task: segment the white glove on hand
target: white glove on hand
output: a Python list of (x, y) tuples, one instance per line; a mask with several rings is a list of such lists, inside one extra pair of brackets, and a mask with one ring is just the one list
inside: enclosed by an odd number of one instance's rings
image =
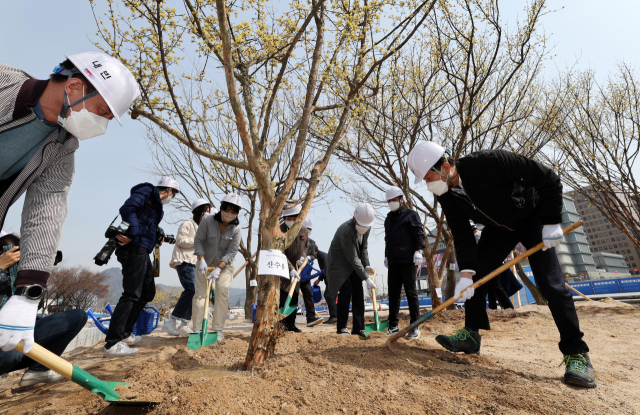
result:
[(299, 276), (298, 272), (294, 269), (293, 268), (290, 272), (290, 278), (292, 281), (297, 278), (299, 279)]
[(557, 247), (563, 240), (563, 231), (559, 223), (554, 225), (544, 225), (542, 231), (542, 235), (544, 247), (541, 251), (546, 251), (547, 249)]
[(23, 352), (27, 353), (31, 350), (34, 344), (34, 327), (38, 306), (40, 300), (32, 300), (22, 296), (16, 295), (12, 295), (0, 311), (0, 347), (6, 352), (13, 350), (20, 341), (24, 340)]
[(413, 260), (415, 265), (418, 266), (419, 266), (422, 264), (423, 258), (422, 254), (418, 251), (417, 250), (414, 254)]
[(473, 297), (475, 290), (473, 287), (469, 287), (473, 284), (473, 280), (469, 278), (461, 278), (455, 288), (455, 293), (453, 297), (458, 298), (462, 292), (463, 293), (460, 301), (464, 302), (469, 299)]
[(203, 275), (207, 270), (207, 264), (205, 260), (203, 259), (198, 261), (198, 269)]
[(384, 265), (387, 269), (388, 267), (388, 259), (386, 256), (384, 259)]
[(298, 267), (302, 266), (302, 265), (307, 258), (307, 257), (302, 256), (304, 257), (300, 257), (300, 258), (297, 262)]
[(368, 278), (366, 281), (367, 287), (368, 289), (377, 288), (375, 284), (371, 278)]
[(207, 279), (215, 281), (219, 278), (220, 275), (222, 270), (218, 267), (217, 267), (208, 275)]
[(369, 275), (373, 275), (373, 274), (375, 270), (371, 266), (367, 266), (366, 265), (365, 270)]

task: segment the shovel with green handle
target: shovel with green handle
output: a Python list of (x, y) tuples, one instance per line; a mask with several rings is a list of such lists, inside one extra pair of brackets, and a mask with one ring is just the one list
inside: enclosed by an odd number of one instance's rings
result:
[[(395, 351), (397, 344), (397, 340), (405, 335), (410, 331), (449, 306), (453, 304), (462, 297), (462, 293), (457, 297), (453, 297), (420, 318), (408, 326), (402, 329), (387, 339), (386, 344), (390, 350)], [(540, 242), (539, 244), (530, 249), (504, 264), (484, 277), (472, 284), (470, 287), (477, 288), (516, 264), (544, 248), (544, 243)], [(583, 221), (579, 220), (570, 225), (563, 230), (563, 234), (565, 235), (573, 231), (583, 225)]]
[(213, 287), (213, 282), (211, 279), (207, 279), (207, 292), (206, 296), (205, 303), (204, 317), (202, 323), (202, 331), (199, 333), (191, 333), (189, 336), (187, 345), (188, 349), (193, 350), (197, 350), (202, 347), (206, 347), (213, 344), (217, 343), (217, 332), (209, 333), (207, 332), (209, 303), (210, 293)]
[(160, 403), (153, 401), (133, 401), (121, 400), (119, 395), (114, 389), (123, 386), (130, 385), (130, 383), (101, 381), (80, 368), (37, 344), (34, 344), (29, 353), (24, 353), (23, 348), (25, 342), (21, 341), (15, 349), (22, 353), (26, 356), (50, 369), (93, 393), (95, 393), (100, 396), (106, 401), (118, 405), (128, 405), (133, 406), (154, 405)]
[[(297, 306), (289, 306), (292, 299), (292, 296), (295, 290), (296, 285), (298, 281), (299, 277), (296, 277), (291, 283), (291, 287), (288, 294), (283, 307), (279, 309), (280, 319), (288, 316), (293, 312), (297, 310)], [(299, 266), (297, 270), (298, 274), (306, 265), (308, 261), (306, 257), (301, 266)]]
[[(372, 332), (376, 331), (381, 332), (386, 332), (389, 324), (388, 320), (382, 321), (379, 320), (377, 302), (376, 297), (375, 288), (371, 288), (371, 293), (373, 304), (374, 318), (375, 322), (371, 324), (365, 325), (365, 334), (368, 335)], [(374, 274), (371, 280), (375, 282), (376, 274), (377, 276), (377, 271), (374, 271)]]

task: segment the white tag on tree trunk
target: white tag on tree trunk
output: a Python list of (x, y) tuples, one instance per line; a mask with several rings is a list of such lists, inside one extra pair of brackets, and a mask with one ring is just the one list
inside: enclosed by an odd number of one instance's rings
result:
[(454, 263), (450, 263), (449, 265), (449, 269), (455, 271), (456, 267), (456, 264)]
[(258, 275), (276, 275), (285, 278), (289, 278), (288, 264), (287, 259), (283, 252), (275, 249), (270, 250), (260, 250), (259, 254), (258, 271)]
[(257, 280), (250, 280), (250, 285), (251, 287), (258, 286)]
[(441, 288), (435, 288), (437, 296), (440, 298), (442, 297), (442, 293)]

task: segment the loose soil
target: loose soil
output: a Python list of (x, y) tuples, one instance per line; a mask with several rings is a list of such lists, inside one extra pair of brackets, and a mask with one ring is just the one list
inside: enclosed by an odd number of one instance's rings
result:
[[(400, 340), (397, 355), (385, 347), (386, 335), (376, 333), (368, 340), (333, 334), (335, 326), (320, 325), (299, 334), (286, 333), (278, 342), (275, 356), (253, 371), (242, 370), (249, 337), (247, 332), (225, 332), (225, 340), (206, 349), (191, 351), (186, 349), (186, 338), (169, 337), (160, 331), (144, 338), (139, 354), (119, 359), (102, 358), (101, 344), (75, 351), (66, 358), (102, 380), (129, 382), (133, 384), (117, 389), (124, 399), (159, 401), (153, 407), (128, 407), (108, 405), (97, 396), (66, 380), (30, 387), (17, 388), (22, 371), (15, 372), (0, 381), (0, 414), (338, 414), (638, 414), (640, 408), (640, 309), (609, 303), (577, 303), (581, 325), (597, 375), (598, 388), (585, 390), (562, 383), (563, 367), (558, 367), (562, 359), (557, 347), (558, 334), (547, 307), (527, 306), (519, 310), (490, 311), (492, 330), (483, 331), (481, 355), (453, 354), (441, 348), (434, 339), (437, 334), (449, 334), (464, 325), (464, 311), (445, 311), (424, 323), (419, 341)], [(400, 326), (408, 325), (408, 317), (404, 315)]]

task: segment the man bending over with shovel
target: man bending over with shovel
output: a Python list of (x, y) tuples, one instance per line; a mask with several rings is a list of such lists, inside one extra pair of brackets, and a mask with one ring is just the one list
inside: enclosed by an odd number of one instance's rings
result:
[[(559, 347), (564, 356), (565, 382), (586, 387), (596, 387), (595, 374), (588, 353), (589, 349), (583, 338), (571, 293), (566, 287), (555, 249), (563, 240), (563, 231), (561, 227), (562, 185), (558, 175), (544, 165), (523, 156), (503, 150), (488, 150), (476, 152), (454, 161), (443, 147), (433, 142), (422, 142), (412, 149), (408, 157), (408, 165), (416, 177), (415, 184), (425, 181), (429, 190), (437, 196), (454, 237), (456, 254), (461, 272), (461, 278), (455, 289), (455, 296), (462, 294), (462, 301), (466, 301), (465, 312), (465, 327), (448, 336), (440, 335), (436, 339), (440, 345), (453, 352), (479, 353), (481, 342), (479, 329), (490, 330), (485, 301), (487, 293), (486, 284), (474, 289), (471, 285), (501, 265), (504, 259), (520, 241), (528, 249), (543, 241), (545, 247), (528, 258), (539, 289), (548, 302), (550, 310), (560, 334)], [(477, 244), (468, 220), (485, 224), (480, 240)]]

